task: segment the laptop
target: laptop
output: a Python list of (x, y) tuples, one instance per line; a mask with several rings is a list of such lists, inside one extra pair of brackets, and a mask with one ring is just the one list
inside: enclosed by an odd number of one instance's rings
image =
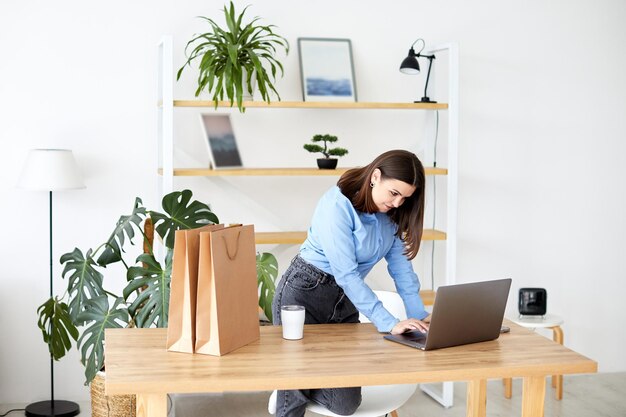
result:
[(505, 309), (512, 280), (508, 279), (496, 280), (438, 287), (428, 332), (413, 331), (397, 335), (384, 335), (385, 339), (423, 350), (430, 350), (498, 339), (500, 335)]

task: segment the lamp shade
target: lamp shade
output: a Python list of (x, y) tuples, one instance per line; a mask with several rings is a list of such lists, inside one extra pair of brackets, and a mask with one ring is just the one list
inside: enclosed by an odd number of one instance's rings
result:
[(17, 187), (35, 190), (53, 191), (85, 188), (83, 180), (76, 163), (71, 150), (63, 149), (34, 149), (30, 150), (25, 163)]
[(409, 51), (408, 55), (402, 62), (400, 68), (400, 72), (412, 75), (420, 73), (420, 68), (419, 63), (417, 57), (413, 48), (411, 47)]

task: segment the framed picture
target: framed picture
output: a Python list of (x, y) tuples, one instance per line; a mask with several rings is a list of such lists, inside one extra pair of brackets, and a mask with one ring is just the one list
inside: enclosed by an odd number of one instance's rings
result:
[(298, 46), (303, 94), (304, 101), (338, 101), (357, 102), (357, 97), (350, 39), (316, 38), (298, 38)]
[(200, 114), (202, 125), (211, 163), (213, 169), (232, 168), (242, 168), (242, 161), (237, 146), (229, 115), (227, 114)]

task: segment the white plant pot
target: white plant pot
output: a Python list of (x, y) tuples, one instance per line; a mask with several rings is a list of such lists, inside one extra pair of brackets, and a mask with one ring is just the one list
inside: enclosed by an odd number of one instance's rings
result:
[(248, 93), (248, 89), (246, 83), (247, 77), (247, 73), (245, 69), (243, 69), (243, 74), (242, 78), (244, 86), (243, 100), (248, 101), (252, 101), (254, 100), (254, 96), (256, 92), (256, 73), (254, 70), (250, 81), (252, 94)]
[[(247, 86), (244, 85), (243, 99), (245, 101), (253, 101), (255, 95), (257, 91), (256, 84), (256, 75), (254, 71), (251, 79), (252, 89), (252, 94), (248, 93)], [(202, 90), (198, 98), (201, 100), (209, 101), (213, 101), (213, 91)], [(244, 84), (246, 83), (247, 75), (246, 71), (244, 68), (242, 79)], [(225, 93), (224, 95), (225, 100), (228, 100)]]

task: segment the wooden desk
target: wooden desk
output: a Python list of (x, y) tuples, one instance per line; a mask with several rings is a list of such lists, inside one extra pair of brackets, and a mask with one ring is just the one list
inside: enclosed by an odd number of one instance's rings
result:
[(492, 378), (523, 377), (522, 417), (543, 416), (546, 376), (553, 374), (589, 373), (597, 371), (597, 363), (583, 356), (515, 324), (507, 322), (512, 331), (493, 341), (425, 352), (384, 340), (371, 324), (306, 325), (304, 339), (297, 341), (282, 340), (280, 327), (261, 327), (261, 340), (221, 357), (166, 352), (166, 329), (107, 329), (105, 353), (106, 374), (105, 389), (107, 395), (137, 394), (137, 417), (166, 417), (166, 393), (187, 393), (337, 387), (447, 381), (468, 381), (467, 417), (484, 417), (486, 412), (486, 380)]

